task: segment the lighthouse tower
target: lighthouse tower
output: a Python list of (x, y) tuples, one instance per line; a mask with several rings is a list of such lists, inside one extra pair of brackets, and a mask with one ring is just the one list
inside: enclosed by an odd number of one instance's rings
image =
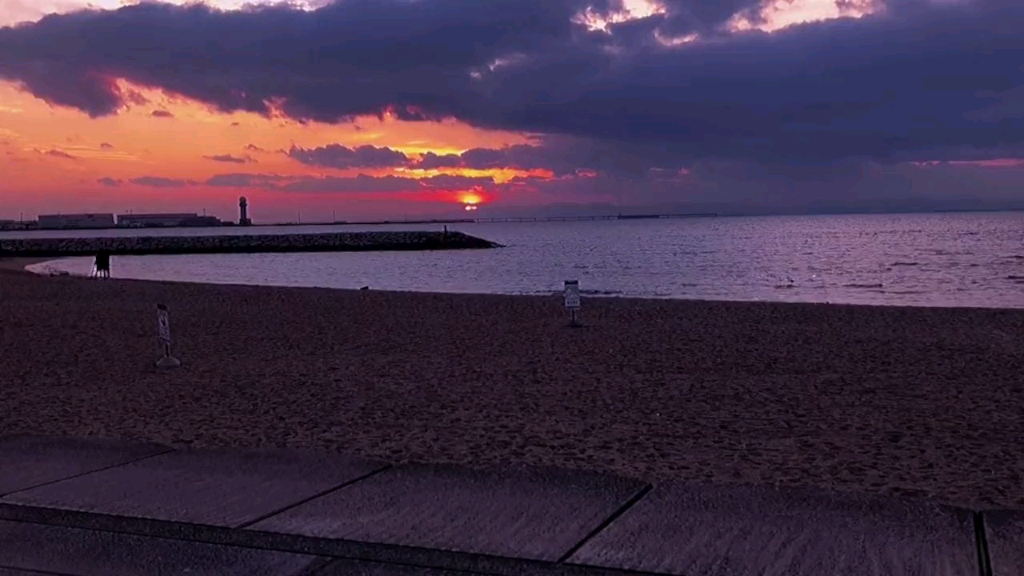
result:
[(248, 215), (247, 211), (248, 203), (246, 197), (240, 197), (239, 202), (239, 208), (240, 212), (239, 225), (242, 226), (250, 226), (252, 222)]

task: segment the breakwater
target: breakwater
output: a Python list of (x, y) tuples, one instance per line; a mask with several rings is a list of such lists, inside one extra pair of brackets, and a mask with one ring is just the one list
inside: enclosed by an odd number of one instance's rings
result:
[(499, 244), (458, 232), (381, 231), (369, 232), (269, 235), (157, 236), (129, 237), (0, 239), (0, 257), (53, 257), (90, 256), (101, 252), (118, 255), (245, 253), (353, 251), (403, 251), (496, 248)]

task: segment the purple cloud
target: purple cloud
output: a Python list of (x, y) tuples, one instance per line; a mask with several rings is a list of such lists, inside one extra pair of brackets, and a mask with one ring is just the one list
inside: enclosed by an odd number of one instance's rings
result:
[(151, 112), (150, 116), (158, 118), (174, 118), (173, 113), (165, 110), (155, 110)]
[[(885, 15), (807, 24), (773, 34), (726, 32), (721, 25), (735, 15), (755, 16), (760, 0), (663, 0), (664, 14), (610, 26), (609, 33), (589, 31), (572, 20), (588, 4), (600, 13), (617, 3), (576, 0), (420, 0), (345, 0), (308, 12), (280, 5), (245, 11), (220, 11), (197, 5), (183, 7), (146, 3), (117, 10), (74, 13), (0, 31), (0, 74), (52, 103), (77, 107), (95, 116), (113, 113), (128, 99), (114, 79), (123, 78), (206, 102), (221, 110), (246, 110), (269, 115), (271, 100), (295, 120), (345, 121), (358, 115), (391, 112), (408, 121), (454, 117), (478, 126), (556, 134), (660, 148), (686, 161), (715, 157), (774, 163), (821, 163), (852, 157), (884, 160), (927, 159), (935, 148), (987, 150), (998, 144), (1024, 144), (1024, 116), (1018, 110), (1024, 35), (999, 32), (1024, 28), (1024, 5), (1008, 0), (978, 0), (954, 4), (904, 0), (887, 0)], [(674, 47), (660, 45), (656, 37), (700, 32), (705, 40)], [(206, 69), (218, 69), (217, 82), (211, 82)]]
[[(567, 150), (563, 150), (550, 146), (524, 145), (514, 145), (498, 149), (477, 148), (468, 150), (460, 154), (437, 155), (429, 152), (410, 167), (424, 169), (449, 168), (489, 169), (510, 168), (525, 170), (542, 169), (550, 170), (559, 176), (574, 173), (576, 169), (587, 165), (587, 158), (578, 152), (568, 154), (576, 158), (566, 157)], [(587, 146), (593, 146), (588, 142)]]
[(105, 178), (98, 179), (97, 182), (106, 186), (111, 187), (116, 187), (121, 185), (125, 181), (118, 179), (114, 179), (110, 177), (103, 177)]
[(476, 188), (495, 188), (495, 182), (490, 177), (471, 177), (443, 175), (420, 179), (389, 175), (377, 177), (362, 174), (350, 177), (283, 176), (276, 174), (239, 174), (219, 174), (206, 181), (207, 185), (224, 187), (257, 188), (287, 192), (328, 193), (358, 193), (381, 192), (387, 193), (460, 190)]
[(389, 193), (463, 190), (475, 187), (490, 187), (494, 185), (493, 178), (472, 178), (445, 175), (422, 179), (393, 176), (374, 177), (365, 175), (359, 175), (354, 177), (305, 177), (279, 188), (284, 191), (331, 193), (361, 193), (378, 192)]
[(51, 149), (44, 153), (47, 155), (53, 157), (65, 159), (76, 160), (78, 159), (75, 156), (63, 151), (55, 149)]
[(148, 187), (163, 188), (168, 188), (183, 187), (197, 184), (197, 182), (190, 180), (150, 176), (145, 176), (128, 180), (134, 184)]
[(432, 152), (427, 152), (411, 167), (426, 170), (444, 168), (455, 168), (463, 166), (463, 161), (460, 155), (454, 154), (438, 155)]
[(383, 168), (404, 166), (409, 163), (409, 159), (404, 153), (385, 147), (376, 147), (367, 145), (351, 148), (336, 144), (331, 144), (327, 146), (309, 149), (301, 148), (293, 146), (288, 152), (288, 156), (297, 161), (307, 165), (340, 169), (365, 168)]
[(228, 154), (221, 155), (203, 156), (203, 158), (208, 160), (225, 163), (245, 164), (246, 163), (255, 163), (256, 161), (248, 156), (242, 157), (238, 157)]
[(207, 185), (217, 187), (250, 188), (261, 188), (272, 189), (277, 187), (281, 183), (293, 178), (275, 174), (263, 174), (233, 173), (229, 174), (214, 175), (204, 183)]
[[(593, 32), (572, 21), (588, 4), (600, 13), (619, 3), (576, 0), (345, 0), (308, 12), (281, 5), (238, 12), (147, 3), (111, 11), (91, 11), (49, 17), (31, 25), (0, 29), (0, 75), (50, 103), (78, 108), (94, 116), (112, 114), (133, 97), (119, 90), (118, 78), (184, 95), (223, 111), (280, 112), (293, 119), (344, 123), (360, 115), (392, 113), (409, 122), (456, 118), (472, 125), (575, 139), (573, 146), (470, 151), (457, 156), (424, 156), (419, 167), (549, 167), (567, 179), (583, 168), (600, 174), (586, 181), (595, 195), (614, 182), (658, 180), (648, 189), (685, 196), (694, 192), (668, 175), (681, 168), (693, 169), (691, 181), (722, 183), (696, 168), (725, 162), (731, 175), (774, 182), (778, 190), (802, 191), (806, 205), (844, 193), (817, 180), (822, 173), (844, 174), (854, 166), (885, 181), (879, 188), (899, 194), (897, 164), (910, 161), (1024, 157), (1024, 34), (1024, 3), (1008, 0), (974, 0), (953, 3), (918, 0), (878, 0), (886, 9), (876, 16), (804, 24), (773, 33), (729, 33), (722, 25), (736, 15), (754, 17), (762, 2), (753, 0), (661, 0), (665, 13), (609, 26), (608, 32)], [(294, 149), (299, 160), (317, 166), (349, 167), (369, 159), (326, 148)], [(700, 33), (698, 41), (678, 46), (665, 46), (658, 38)], [(401, 162), (400, 151), (385, 149), (380, 163)], [(753, 190), (761, 184), (729, 179), (731, 187)], [(935, 183), (930, 175), (914, 171), (912, 181)], [(862, 1), (840, 0), (846, 9)]]

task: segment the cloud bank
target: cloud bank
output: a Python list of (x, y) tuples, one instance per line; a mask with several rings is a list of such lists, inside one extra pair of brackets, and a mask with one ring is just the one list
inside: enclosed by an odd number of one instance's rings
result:
[[(236, 12), (148, 3), (112, 11), (90, 11), (47, 17), (34, 24), (0, 30), (0, 76), (20, 82), (36, 96), (98, 116), (115, 113), (126, 100), (114, 80), (120, 78), (184, 95), (225, 109), (269, 113), (273, 109), (298, 119), (337, 122), (363, 114), (394, 113), (407, 121), (454, 117), (474, 125), (618, 141), (662, 147), (685, 159), (716, 157), (773, 162), (826, 162), (851, 156), (888, 160), (958, 156), (962, 150), (1018, 152), (1024, 128), (1024, 5), (1011, 0), (967, 0), (952, 3), (923, 0), (887, 0), (881, 15), (800, 25), (775, 33), (727, 33), (721, 26), (738, 13), (756, 14), (760, 0), (662, 0), (663, 13), (593, 31), (575, 21), (583, 10), (608, 14), (616, 3), (578, 0), (345, 0), (311, 12), (280, 6)], [(671, 47), (656, 39), (695, 33), (703, 35), (694, 42)]]
[[(875, 15), (802, 24), (772, 33), (728, 29), (737, 16), (756, 22), (766, 0), (660, 0), (660, 13), (615, 24), (617, 0), (344, 0), (310, 11), (277, 6), (237, 11), (147, 3), (111, 11), (88, 11), (48, 17), (29, 25), (0, 29), (0, 78), (15, 81), (40, 98), (99, 117), (114, 114), (134, 97), (118, 88), (118, 78), (199, 100), (221, 110), (281, 114), (303, 121), (346, 122), (360, 115), (389, 113), (410, 122), (454, 118), (478, 127), (505, 129), (543, 135), (541, 145), (410, 158), (386, 146), (292, 148), (287, 155), (306, 165), (340, 169), (397, 167), (550, 169), (557, 176), (551, 187), (584, 169), (600, 176), (576, 183), (580, 188), (620, 186), (641, 179), (648, 190), (685, 189), (680, 168), (707, 190), (761, 190), (749, 198), (777, 195), (776, 189), (820, 198), (827, 182), (886, 182), (884, 189), (907, 189), (908, 179), (949, 187), (926, 171), (897, 167), (905, 162), (1024, 158), (1024, 5), (1018, 0), (836, 0), (841, 8), (873, 6)], [(581, 14), (608, 21), (602, 30), (587, 24)], [(347, 183), (316, 183), (345, 189)]]

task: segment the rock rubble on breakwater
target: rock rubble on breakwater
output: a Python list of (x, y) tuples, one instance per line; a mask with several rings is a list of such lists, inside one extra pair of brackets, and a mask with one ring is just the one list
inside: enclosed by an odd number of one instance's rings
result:
[(381, 231), (370, 232), (270, 235), (163, 236), (129, 237), (0, 239), (0, 257), (48, 257), (87, 256), (105, 252), (115, 255), (244, 253), (290, 252), (424, 250), (500, 248), (499, 244), (458, 232)]

